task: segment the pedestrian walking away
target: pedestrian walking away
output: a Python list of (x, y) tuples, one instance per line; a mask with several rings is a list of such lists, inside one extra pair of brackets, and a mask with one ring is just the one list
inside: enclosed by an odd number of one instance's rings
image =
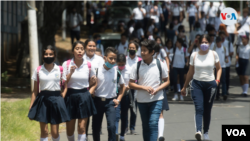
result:
[[(190, 60), (190, 65), (186, 80), (184, 86), (181, 91), (182, 96), (188, 95), (186, 93), (186, 89), (189, 83), (190, 87), (191, 95), (191, 97), (194, 103), (195, 109), (195, 137), (197, 141), (201, 141), (202, 136), (201, 131), (202, 133), (202, 118), (203, 120), (203, 139), (205, 140), (209, 140), (208, 132), (210, 124), (211, 116), (211, 111), (213, 104), (214, 96), (215, 98), (216, 88), (220, 82), (221, 72), (222, 72), (220, 64), (218, 55), (215, 51), (209, 50), (209, 36), (206, 34), (201, 36), (200, 40), (201, 44), (200, 46), (200, 50), (201, 51), (192, 53)], [(217, 74), (216, 81), (213, 73), (214, 65), (215, 67), (216, 66)]]

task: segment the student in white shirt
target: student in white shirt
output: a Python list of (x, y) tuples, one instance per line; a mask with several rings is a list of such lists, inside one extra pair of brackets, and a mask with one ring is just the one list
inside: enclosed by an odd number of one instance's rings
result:
[[(156, 141), (158, 138), (158, 127), (159, 117), (162, 109), (162, 105), (164, 97), (163, 94), (163, 90), (169, 85), (168, 74), (168, 67), (158, 60), (153, 58), (154, 53), (155, 53), (154, 49), (155, 41), (147, 39), (141, 42), (142, 47), (141, 52), (143, 60), (134, 65), (131, 70), (130, 79), (129, 85), (131, 89), (137, 90), (137, 100), (143, 126), (143, 139), (146, 141)], [(138, 84), (135, 83), (136, 79), (138, 82)], [(162, 80), (164, 82), (161, 84)]]
[(159, 50), (157, 57), (160, 59), (161, 58), (163, 60), (165, 60), (165, 62), (168, 68), (169, 68), (169, 60), (164, 46), (162, 40), (160, 36), (157, 36), (155, 39), (156, 43), (158, 43), (160, 48), (160, 52)]
[(99, 68), (98, 67), (103, 65), (104, 63), (104, 62), (103, 58), (95, 54), (96, 49), (96, 47), (97, 49), (96, 44), (94, 40), (92, 40), (89, 39), (85, 41), (85, 45), (87, 46), (84, 46), (85, 51), (85, 55), (84, 53), (83, 58), (92, 63), (92, 64), (94, 68), (95, 69)]
[(206, 26), (208, 22), (207, 21), (206, 16), (205, 18), (205, 14), (202, 10), (201, 14), (201, 18), (199, 20), (200, 25), (201, 29), (201, 31), (205, 32), (206, 30)]
[(104, 55), (104, 48), (102, 44), (101, 43), (101, 39), (99, 38), (101, 38), (100, 34), (95, 34), (97, 35), (93, 35), (95, 36), (93, 37), (96, 44), (96, 48), (100, 48), (102, 52), (103, 57)]
[(242, 88), (243, 92), (242, 93), (243, 96), (247, 97), (247, 94), (249, 86), (249, 82), (248, 75), (244, 74), (246, 73), (247, 66), (249, 65), (250, 52), (249, 37), (250, 36), (243, 35), (242, 37), (241, 35), (242, 45), (239, 46), (237, 50), (236, 59), (236, 64), (238, 64), (237, 70), (238, 76), (239, 74), (240, 81)]
[[(222, 92), (223, 100), (227, 100), (227, 93), (226, 76), (226, 63), (228, 63), (228, 58), (229, 54), (228, 50), (223, 44), (222, 40), (220, 36), (219, 35), (216, 39), (216, 43), (213, 48), (213, 51), (217, 52), (217, 53), (219, 57), (220, 63), (222, 70), (221, 79), (220, 77), (220, 82), (217, 87), (217, 91), (216, 98), (217, 100), (221, 99), (219, 98), (220, 94), (220, 84), (222, 84)], [(216, 75), (215, 76), (216, 78)]]
[(217, 7), (213, 6), (213, 2), (210, 2), (210, 5), (208, 9), (207, 17), (209, 24), (215, 25), (215, 20), (217, 12), (218, 11)]
[(139, 22), (143, 23), (143, 20), (146, 15), (146, 11), (143, 7), (142, 9), (142, 3), (140, 0), (138, 3), (138, 7), (134, 8), (133, 10), (133, 14), (131, 16), (131, 20), (132, 18), (136, 21), (134, 22)]
[(205, 3), (207, 2), (204, 1), (202, 2), (200, 2), (199, 9), (199, 15), (200, 13), (199, 18), (201, 18), (201, 12), (205, 12), (204, 13), (206, 16), (208, 12), (208, 7)]
[(118, 54), (125, 54), (127, 52), (128, 46), (127, 36), (124, 32), (122, 35), (121, 33), (121, 41), (118, 45), (117, 44), (115, 48), (118, 50)]
[[(34, 80), (34, 88), (32, 93), (28, 116), (30, 120), (37, 120), (40, 124), (40, 131), (41, 129), (40, 141), (48, 141), (48, 123), (52, 124), (51, 125), (51, 135), (53, 141), (60, 141), (59, 128), (60, 123), (69, 121), (70, 119), (68, 112), (65, 105), (64, 98), (67, 92), (67, 82), (64, 83), (64, 88), (61, 93), (61, 87), (62, 81), (67, 81), (66, 76), (63, 72), (63, 68), (61, 66), (57, 66), (54, 62), (56, 58), (56, 52), (55, 48), (50, 45), (43, 49), (42, 58), (44, 65), (40, 66), (34, 71), (31, 79)], [(56, 112), (58, 114), (52, 114)]]
[[(173, 54), (173, 41), (170, 39), (168, 39), (166, 43), (166, 47), (165, 48), (169, 61), (169, 69), (170, 75), (169, 74), (170, 80), (170, 90), (173, 91), (174, 89), (174, 87), (173, 84), (174, 86), (173, 81), (174, 83), (173, 77), (170, 77), (173, 76), (173, 72), (172, 69), (170, 61), (171, 62), (172, 62)], [(167, 87), (167, 91), (168, 93), (168, 89)]]
[(187, 10), (187, 18), (188, 16), (187, 21), (189, 22), (189, 26), (190, 32), (190, 34), (192, 30), (195, 22), (196, 21), (198, 20), (197, 13), (198, 13), (196, 8), (194, 4), (192, 3), (191, 3)]
[[(115, 124), (116, 118), (116, 112), (115, 108), (119, 105), (125, 91), (124, 80), (122, 74), (121, 76), (119, 71), (118, 73), (117, 67), (113, 67), (116, 65), (117, 55), (117, 51), (116, 49), (112, 47), (108, 47), (105, 51), (105, 57), (104, 55), (105, 63), (105, 64), (99, 66), (96, 72), (97, 81), (97, 85), (96, 90), (94, 96), (94, 101), (97, 112), (97, 114), (93, 116), (92, 120), (93, 138), (94, 141), (100, 141), (100, 134), (101, 126), (103, 118), (103, 114), (105, 113), (107, 120), (108, 128), (107, 126), (108, 132), (108, 141), (115, 141), (116, 139), (116, 128)], [(117, 85), (120, 85), (119, 93), (117, 93), (118, 89), (117, 90)]]
[(201, 35), (199, 34), (197, 34), (194, 41), (192, 42), (191, 43), (190, 47), (188, 49), (188, 53), (191, 54), (194, 52), (199, 52), (200, 40)]
[(195, 22), (194, 26), (194, 30), (191, 32), (190, 36), (189, 45), (195, 41), (197, 35), (201, 35), (204, 34), (204, 31), (201, 30), (201, 27), (199, 22)]
[(250, 27), (250, 17), (248, 17), (248, 9), (244, 9), (243, 12), (243, 17), (239, 17), (238, 20), (238, 24), (236, 24), (237, 28), (237, 29), (234, 33), (239, 36), (237, 36), (237, 40), (236, 47), (238, 47), (239, 45), (243, 45), (242, 44), (241, 38), (239, 34), (243, 33), (247, 35), (245, 36), (249, 36), (250, 30), (249, 25)]
[(210, 51), (211, 49), (212, 51), (215, 44), (215, 36), (217, 35), (213, 34), (209, 34), (210, 40), (209, 42), (210, 46)]
[(86, 124), (89, 117), (97, 113), (94, 103), (91, 96), (94, 92), (95, 88), (91, 82), (94, 83), (96, 82), (96, 80), (91, 78), (95, 77), (95, 69), (91, 65), (90, 61), (89, 63), (86, 59), (83, 59), (84, 49), (84, 43), (80, 41), (76, 41), (73, 45), (72, 51), (74, 56), (73, 58), (63, 63), (64, 73), (65, 73), (67, 77), (68, 89), (65, 99), (66, 107), (68, 111), (70, 117), (70, 121), (66, 123), (67, 133), (67, 137), (69, 141), (74, 141), (74, 135), (76, 119), (78, 119), (78, 140), (81, 141), (85, 141), (86, 139), (86, 128), (87, 124)]
[[(129, 43), (132, 42), (136, 42), (138, 46), (138, 48), (136, 50), (136, 55), (137, 57), (141, 57), (141, 48), (139, 44), (140, 40), (138, 38), (134, 37), (133, 37), (129, 39)], [(128, 50), (125, 55), (128, 56), (129, 56), (129, 50)]]
[[(183, 88), (181, 91), (182, 96), (186, 95), (186, 89), (191, 80), (190, 89), (191, 93), (191, 97), (194, 103), (195, 109), (195, 122), (196, 132), (195, 136), (198, 141), (201, 141), (202, 135), (201, 130), (202, 132), (202, 119), (203, 121), (204, 128), (203, 135), (203, 139), (206, 140), (210, 140), (209, 137), (208, 132), (210, 124), (211, 118), (211, 110), (213, 106), (213, 101), (215, 96), (216, 88), (220, 81), (221, 72), (222, 72), (219, 60), (218, 54), (215, 52), (211, 50), (209, 50), (209, 40), (210, 40), (208, 35), (202, 35), (200, 39), (201, 44), (200, 46), (200, 50), (201, 51), (192, 53), (190, 60), (190, 65), (188, 74)], [(215, 79), (213, 70), (216, 65), (217, 75), (216, 81)]]
[(221, 23), (220, 17), (220, 13), (222, 12), (218, 11), (217, 12), (215, 19), (214, 26), (217, 33), (219, 30), (219, 28), (222, 22)]
[[(182, 46), (183, 44), (183, 40), (180, 38), (178, 38), (176, 43), (176, 47), (174, 49), (173, 53), (173, 57), (171, 66), (173, 69), (174, 88), (174, 90), (175, 96), (171, 99), (174, 101), (178, 100), (178, 95), (177, 80), (177, 75), (179, 75), (180, 89), (182, 89), (184, 83), (185, 65), (186, 67), (188, 66), (189, 58), (189, 52), (188, 54), (187, 49)], [(183, 101), (184, 99), (181, 94), (180, 96), (180, 100)]]
[(171, 13), (172, 21), (174, 21), (174, 19), (177, 19), (179, 24), (182, 20), (183, 19), (182, 10), (183, 12), (183, 8), (180, 6), (179, 5), (177, 1), (174, 1), (173, 4), (174, 4), (172, 8), (171, 6)]

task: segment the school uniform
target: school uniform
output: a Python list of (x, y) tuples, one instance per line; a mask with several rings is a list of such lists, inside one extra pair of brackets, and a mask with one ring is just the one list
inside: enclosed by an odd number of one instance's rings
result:
[(209, 7), (208, 10), (209, 14), (208, 12), (209, 16), (209, 21), (208, 19), (209, 24), (215, 25), (215, 21), (217, 12), (218, 11), (217, 7), (213, 6), (211, 7)]
[(194, 42), (196, 35), (199, 35), (197, 34), (202, 35), (205, 34), (203, 33), (205, 32), (200, 29), (197, 30), (195, 30), (190, 33), (190, 41), (193, 42)]
[[(218, 54), (220, 63), (222, 70), (221, 78), (220, 79), (220, 83), (217, 87), (217, 93), (216, 98), (218, 99), (220, 95), (220, 85), (222, 85), (222, 96), (223, 96), (227, 95), (227, 91), (226, 78), (226, 62), (225, 57), (228, 57), (229, 55), (228, 49), (222, 44), (221, 47), (217, 47), (217, 46), (216, 44), (213, 50)], [(217, 73), (215, 73), (215, 78), (217, 75)]]
[(58, 67), (55, 63), (53, 68), (49, 73), (44, 66), (45, 65), (42, 65), (40, 71), (39, 69), (39, 73), (37, 73), (37, 69), (35, 70), (34, 71), (31, 79), (38, 82), (39, 79), (39, 83), (38, 85), (40, 89), (40, 91), (37, 95), (35, 100), (29, 112), (28, 117), (31, 119), (48, 124), (48, 123), (53, 124), (59, 124), (63, 122), (66, 122), (70, 120), (64, 101), (63, 97), (61, 95), (61, 90), (60, 81), (61, 79), (66, 81), (66, 77), (65, 72), (61, 74), (59, 66)]
[[(141, 90), (137, 90), (137, 100), (143, 126), (143, 137), (144, 141), (156, 141), (158, 137), (158, 123), (160, 114), (162, 110), (162, 101), (164, 98), (164, 94), (163, 90), (161, 90), (154, 95), (150, 95), (147, 91)], [(156, 59), (153, 59), (151, 63), (149, 65), (147, 64), (142, 60), (137, 74), (137, 67), (138, 63), (134, 65), (133, 66), (131, 70), (130, 79), (133, 80), (138, 80), (138, 85), (146, 86), (150, 86), (154, 89), (156, 89), (160, 86), (161, 82), (161, 80), (168, 77), (168, 69), (164, 63)], [(158, 67), (160, 64), (161, 68)], [(160, 76), (160, 72), (162, 73)]]
[(173, 69), (174, 85), (174, 90), (176, 94), (178, 92), (177, 87), (177, 75), (179, 75), (181, 89), (183, 86), (184, 82), (185, 64), (186, 64), (185, 61), (185, 57), (188, 57), (189, 55), (189, 54), (186, 49), (185, 50), (183, 46), (180, 50), (177, 46), (176, 48), (173, 56), (173, 64), (172, 62)]
[[(115, 104), (112, 99), (116, 99), (117, 95), (117, 69), (116, 67), (110, 68), (112, 69), (106, 70), (102, 64), (97, 70), (97, 75), (96, 73), (97, 81), (97, 87), (94, 95), (95, 95), (94, 101), (96, 109), (97, 109), (97, 114), (93, 116), (92, 120), (93, 138), (94, 141), (100, 141), (100, 133), (103, 116), (104, 112), (105, 113), (107, 121), (108, 127), (107, 126), (108, 132), (108, 141), (115, 141), (116, 139), (116, 128), (115, 124), (116, 118), (116, 113)], [(124, 80), (122, 76), (122, 74), (119, 79), (119, 85), (124, 84)]]
[(104, 64), (104, 59), (101, 57), (95, 54), (94, 55), (92, 58), (89, 58), (86, 54), (86, 52), (83, 56), (83, 59), (88, 61), (91, 62), (91, 67), (92, 65), (95, 70), (96, 70), (96, 69)]
[[(85, 59), (80, 67), (75, 69), (74, 73), (72, 74), (67, 86), (68, 88), (67, 95), (66, 93), (65, 100), (66, 106), (71, 120), (74, 119), (80, 119), (87, 118), (97, 113), (95, 106), (90, 93), (89, 92), (87, 88), (89, 87), (89, 81), (90, 77), (95, 76), (95, 70), (91, 65), (91, 67), (90, 71), (86, 60), (87, 59)], [(74, 60), (72, 59), (71, 58), (70, 62), (66, 61), (63, 64), (64, 72), (67, 76), (70, 72), (70, 70), (71, 66), (75, 66)]]
[(189, 8), (188, 6), (187, 12), (189, 15), (189, 25), (190, 33), (192, 30), (193, 25), (194, 27), (195, 19), (195, 15), (197, 14), (197, 10), (195, 6), (190, 6)]
[(201, 30), (204, 32), (206, 31), (206, 26), (208, 22), (208, 20), (204, 17), (202, 18), (200, 18), (199, 21)]
[(192, 54), (190, 58), (190, 65), (194, 66), (194, 74), (193, 79), (191, 82), (190, 88), (191, 92), (191, 97), (194, 103), (195, 109), (195, 122), (196, 132), (200, 131), (201, 133), (202, 129), (202, 119), (203, 121), (204, 129), (203, 133), (208, 133), (211, 117), (211, 111), (213, 104), (213, 102), (215, 95), (217, 84), (215, 80), (215, 78), (213, 74), (214, 72), (213, 71), (215, 64), (219, 62), (219, 58), (217, 53), (215, 51), (209, 50), (208, 54), (202, 55), (201, 56), (198, 52), (192, 53)]
[(174, 21), (174, 19), (177, 19), (179, 24), (181, 22), (180, 19), (180, 15), (183, 10), (183, 8), (177, 5), (174, 5), (171, 10), (172, 14), (172, 21)]
[(170, 61), (169, 65), (170, 73), (169, 78), (170, 76), (170, 83), (171, 91), (173, 89), (174, 85), (173, 81), (174, 83), (173, 76), (173, 70), (171, 66), (171, 64), (173, 56), (173, 48), (169, 49), (166, 47), (165, 49), (167, 53), (169, 53), (168, 57), (169, 59), (169, 63)]
[(238, 47), (237, 52), (239, 54), (239, 58), (238, 62), (239, 66), (237, 69), (238, 69), (238, 75), (245, 75), (249, 60), (250, 54), (250, 46), (249, 44), (245, 45), (247, 46), (241, 45)]
[(96, 48), (97, 48), (101, 49), (102, 53), (102, 56), (104, 56), (104, 50), (105, 52), (103, 45), (101, 44), (96, 44)]
[[(231, 61), (232, 59), (229, 55), (228, 57), (228, 63), (226, 63), (226, 72), (225, 76), (226, 74), (225, 78), (226, 76), (226, 80), (227, 92), (228, 92), (230, 84), (230, 73)], [(230, 55), (230, 53), (234, 53), (234, 50), (232, 42), (230, 42), (230, 41), (225, 39), (225, 42), (224, 40), (223, 44), (227, 49), (229, 53)]]
[(117, 47), (114, 47), (118, 50), (118, 54), (124, 54), (125, 55), (128, 49), (128, 41), (126, 41), (125, 44), (119, 43), (120, 44), (115, 46)]
[[(248, 17), (242, 17), (242, 16), (238, 18), (238, 22), (241, 26), (241, 27), (238, 31), (238, 33), (245, 33), (246, 36), (249, 36), (250, 30), (249, 25), (250, 27), (250, 17), (246, 16)], [(240, 37), (240, 35), (236, 36), (238, 37), (237, 42), (238, 45), (242, 45), (242, 41)]]

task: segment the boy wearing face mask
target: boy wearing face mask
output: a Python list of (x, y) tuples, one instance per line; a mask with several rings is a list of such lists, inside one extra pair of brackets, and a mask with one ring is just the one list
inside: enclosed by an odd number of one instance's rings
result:
[[(116, 125), (115, 127), (116, 112), (115, 108), (119, 105), (125, 91), (124, 82), (123, 76), (118, 72), (117, 67), (113, 67), (116, 65), (117, 54), (117, 50), (116, 49), (112, 47), (108, 47), (105, 51), (105, 57), (104, 55), (105, 63), (106, 64), (104, 64), (98, 68), (96, 72), (97, 84), (96, 90), (94, 96), (94, 101), (97, 112), (97, 114), (93, 117), (92, 121), (93, 135), (93, 140), (96, 141), (100, 141), (100, 133), (102, 122), (104, 112), (105, 113), (108, 125), (108, 141), (115, 141), (116, 139)], [(117, 95), (117, 85), (120, 85), (120, 90), (118, 96)]]
[(96, 34), (95, 36), (94, 34), (94, 38), (93, 36), (95, 43), (96, 41), (96, 47), (100, 49), (101, 49), (102, 53), (102, 56), (104, 56), (104, 48), (102, 44), (101, 43), (101, 39), (99, 38), (101, 38), (100, 34)]

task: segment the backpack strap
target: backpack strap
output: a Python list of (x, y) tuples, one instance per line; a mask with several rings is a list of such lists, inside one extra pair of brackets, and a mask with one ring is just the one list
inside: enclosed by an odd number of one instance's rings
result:
[(161, 64), (159, 59), (156, 59), (157, 63), (157, 65), (160, 75), (160, 86), (162, 82), (162, 69)]
[(90, 80), (91, 68), (91, 64), (88, 60), (87, 63), (89, 70), (89, 78)]
[(143, 59), (139, 57), (138, 56), (138, 61), (141, 61)]
[(139, 79), (139, 70), (141, 63), (141, 61), (138, 61), (137, 64), (137, 83)]
[(37, 95), (39, 92), (39, 72), (41, 68), (41, 66), (38, 66), (37, 69)]
[(119, 92), (118, 86), (119, 84), (119, 80), (121, 76), (121, 72), (117, 69), (117, 95)]
[(173, 48), (173, 54), (172, 59), (171, 66), (173, 66), (174, 58), (175, 58), (176, 46)]

